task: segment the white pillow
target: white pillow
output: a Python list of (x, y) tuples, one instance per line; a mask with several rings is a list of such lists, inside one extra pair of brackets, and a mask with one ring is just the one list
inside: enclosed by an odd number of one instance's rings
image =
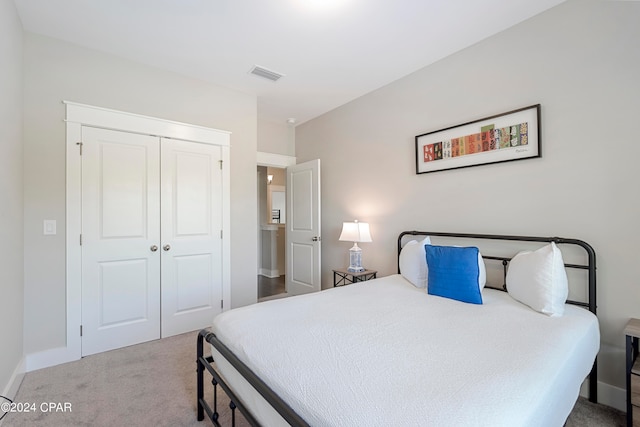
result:
[(427, 244), (431, 244), (429, 236), (428, 236), (420, 242), (413, 240), (410, 241), (405, 244), (400, 253), (399, 262), (400, 271), (401, 275), (415, 286), (419, 288), (426, 288), (427, 284), (428, 270), (426, 260), (426, 255), (424, 247)]
[(506, 278), (507, 291), (515, 299), (542, 313), (552, 316), (561, 316), (564, 312), (564, 305), (568, 296), (568, 281), (561, 252), (553, 242), (535, 251), (527, 251), (518, 253), (510, 262)]
[[(400, 272), (403, 277), (419, 288), (426, 288), (428, 281), (428, 268), (426, 260), (425, 244), (432, 244), (428, 235), (420, 242), (413, 240), (407, 242), (401, 251), (399, 260)], [(486, 282), (486, 268), (480, 252), (478, 252), (479, 281), (478, 285), (480, 290), (484, 289)]]
[(480, 251), (478, 251), (478, 256), (479, 278), (478, 277), (479, 284), (479, 288), (481, 292), (484, 287), (485, 287), (486, 283), (486, 267)]

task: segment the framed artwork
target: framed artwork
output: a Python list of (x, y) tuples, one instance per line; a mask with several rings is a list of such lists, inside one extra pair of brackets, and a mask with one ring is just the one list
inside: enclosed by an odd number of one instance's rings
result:
[(530, 158), (541, 157), (540, 128), (540, 104), (522, 108), (497, 115), (415, 136), (416, 160), (416, 174), (427, 173)]

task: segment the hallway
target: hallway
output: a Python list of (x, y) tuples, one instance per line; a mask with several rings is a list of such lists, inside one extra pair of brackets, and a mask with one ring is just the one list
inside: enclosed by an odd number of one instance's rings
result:
[(285, 291), (285, 277), (284, 275), (274, 278), (269, 278), (258, 274), (258, 299), (264, 298), (284, 293)]

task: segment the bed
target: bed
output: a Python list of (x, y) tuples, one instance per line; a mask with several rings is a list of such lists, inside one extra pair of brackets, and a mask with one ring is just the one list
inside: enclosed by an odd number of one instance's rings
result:
[[(216, 317), (211, 328), (199, 332), (197, 346), (198, 421), (206, 415), (218, 426), (216, 395), (219, 386), (230, 397), (232, 409), (238, 408), (251, 425), (276, 426), (376, 426), (380, 425), (489, 426), (562, 426), (576, 401), (586, 376), (590, 401), (597, 402), (597, 356), (600, 338), (596, 310), (595, 253), (589, 244), (576, 239), (407, 231), (398, 236), (398, 274), (307, 295), (275, 300), (227, 311)], [(472, 276), (471, 297), (482, 301), (463, 301), (466, 295), (443, 295), (438, 284), (452, 282), (461, 287), (448, 273), (467, 263)], [(210, 372), (214, 386), (213, 406), (204, 395), (204, 372)], [(537, 283), (551, 296), (540, 303), (540, 293), (529, 290), (531, 276), (542, 277)], [(584, 288), (582, 301), (572, 300), (570, 291), (561, 293), (563, 281), (565, 286)], [(480, 281), (498, 280), (497, 289), (479, 285)], [(426, 274), (420, 260), (426, 257), (429, 268)], [(210, 344), (211, 356), (205, 355), (205, 343)], [(565, 261), (569, 251), (578, 261)], [(448, 275), (443, 283), (438, 277), (440, 273)], [(478, 242), (489, 242), (486, 250)]]

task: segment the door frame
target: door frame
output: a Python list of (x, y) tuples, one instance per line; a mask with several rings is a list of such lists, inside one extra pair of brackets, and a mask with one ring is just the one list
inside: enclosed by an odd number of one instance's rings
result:
[[(297, 163), (297, 157), (285, 155), (263, 152), (257, 152), (257, 162), (256, 166), (271, 167), (284, 169)], [(257, 276), (259, 275), (260, 271), (262, 244), (262, 235), (261, 237), (263, 219), (258, 217), (257, 226), (257, 247), (258, 257), (257, 255), (258, 262), (256, 280), (256, 295), (258, 295), (258, 280)], [(285, 250), (285, 272), (286, 270), (286, 259), (288, 255), (288, 251)], [(257, 208), (259, 213), (259, 205), (260, 201), (259, 199)], [(285, 186), (285, 196), (287, 190)]]
[(224, 237), (222, 244), (222, 292), (225, 310), (231, 308), (230, 261), (230, 132), (109, 109), (66, 101), (62, 101), (66, 108), (66, 290), (66, 347), (42, 354), (41, 363), (48, 356), (48, 366), (81, 358), (81, 337), (80, 332), (82, 316), (81, 281), (81, 248), (80, 244), (81, 226), (81, 157), (79, 156), (82, 126), (89, 126), (208, 144), (221, 146), (223, 166), (223, 192), (222, 197), (223, 211), (222, 232)]

